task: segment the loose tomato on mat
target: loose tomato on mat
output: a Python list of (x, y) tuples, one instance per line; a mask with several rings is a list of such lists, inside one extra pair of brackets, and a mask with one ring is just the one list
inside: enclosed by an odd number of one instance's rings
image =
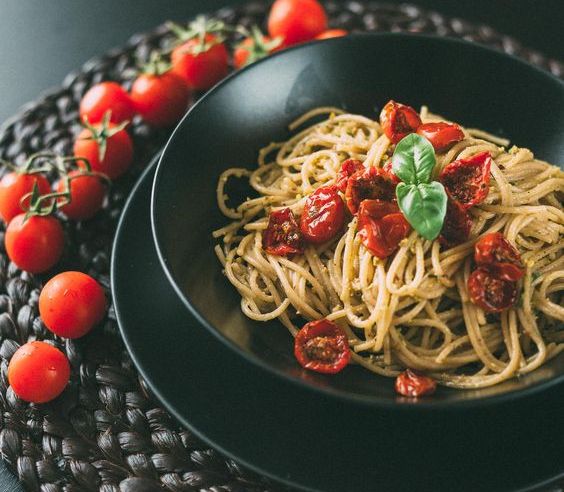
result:
[(507, 281), (518, 281), (524, 274), (524, 270), (520, 255), (516, 248), (499, 232), (485, 234), (479, 239), (475, 245), (475, 251), (474, 255), (475, 261), (479, 266), (485, 268), (501, 279)]
[(383, 201), (391, 201), (395, 200), (395, 191), (396, 185), (389, 176), (382, 168), (370, 167), (369, 168), (361, 169), (348, 179), (347, 187), (345, 193), (347, 205), (352, 214), (356, 214), (362, 201), (366, 199), (375, 199)]
[(294, 352), (297, 361), (306, 369), (312, 370), (320, 373), (333, 374), (340, 372), (349, 363), (351, 355), (346, 335), (342, 329), (334, 323), (326, 319), (320, 319), (308, 323), (302, 327), (295, 337)]
[(80, 103), (79, 111), (81, 120), (90, 124), (101, 123), (107, 112), (111, 112), (110, 122), (117, 124), (131, 120), (134, 115), (134, 106), (128, 93), (117, 82), (102, 82), (91, 87), (83, 97)]
[(39, 296), (39, 312), (42, 319), (49, 330), (59, 336), (67, 338), (77, 338), (86, 334), (98, 323), (103, 319), (106, 309), (106, 299), (103, 289), (95, 279), (86, 274), (75, 271), (66, 271), (55, 276), (46, 283)]
[(422, 123), (419, 115), (412, 107), (398, 103), (391, 99), (383, 108), (380, 114), (380, 124), (384, 133), (393, 144), (397, 143), (410, 133), (414, 133)]
[(21, 346), (13, 355), (8, 365), (8, 381), (16, 395), (23, 400), (35, 403), (43, 403), (53, 400), (61, 394), (67, 385), (70, 375), (70, 366), (67, 358), (60, 350), (47, 343), (40, 341), (32, 341)]
[(464, 139), (464, 134), (461, 128), (456, 123), (437, 122), (421, 124), (417, 129), (416, 133), (426, 138), (430, 141), (436, 151), (443, 151), (460, 141)]
[(289, 208), (273, 211), (269, 214), (269, 220), (267, 228), (263, 233), (262, 242), (264, 250), (269, 254), (280, 256), (285, 256), (303, 252), (303, 247), (301, 233), (295, 218), (292, 212)]
[(336, 179), (336, 183), (337, 188), (340, 192), (345, 193), (347, 186), (349, 178), (354, 174), (359, 171), (364, 169), (364, 165), (361, 161), (354, 159), (347, 159), (342, 163)]
[(350, 33), (346, 30), (342, 29), (329, 29), (319, 34), (315, 37), (316, 40), (331, 39), (329, 38), (343, 37), (349, 34)]
[(328, 241), (337, 235), (342, 228), (345, 220), (345, 206), (335, 186), (325, 186), (318, 189), (307, 198), (305, 204), (300, 220), (300, 229), (303, 237), (307, 242), (315, 244), (321, 244)]
[(37, 185), (40, 193), (43, 194), (49, 193), (51, 189), (49, 182), (43, 175), (36, 173), (30, 173), (14, 171), (4, 175), (0, 181), (0, 216), (7, 224), (17, 215), (25, 211), (29, 206), (29, 198), (26, 198), (22, 203), (21, 199), (26, 195), (31, 193), (35, 184)]
[(470, 276), (468, 280), (468, 290), (471, 301), (485, 311), (493, 313), (500, 312), (513, 306), (516, 302), (518, 293), (516, 281), (509, 281), (499, 278), (493, 273), (483, 268), (477, 268)]
[(281, 49), (281, 38), (277, 38), (273, 39), (262, 34), (258, 27), (253, 26), (245, 39), (236, 46), (233, 56), (233, 65), (238, 69), (250, 64), (264, 57)]
[(285, 47), (314, 39), (318, 35), (327, 30), (327, 16), (323, 7), (317, 0), (275, 0), (271, 8), (268, 19), (268, 32), (272, 38), (281, 37)]
[(472, 225), (472, 220), (466, 209), (456, 201), (450, 198), (447, 200), (447, 208), (445, 217), (439, 240), (442, 246), (446, 248), (450, 248), (463, 243), (468, 239)]
[(395, 381), (395, 389), (398, 394), (409, 397), (417, 397), (431, 394), (435, 392), (437, 385), (435, 380), (427, 376), (418, 373), (410, 369), (408, 369), (398, 375)]
[[(68, 173), (68, 182), (70, 197), (70, 201), (59, 208), (68, 218), (75, 220), (84, 220), (92, 218), (102, 207), (106, 194), (106, 186), (102, 178), (98, 176), (86, 173), (81, 170), (75, 170)], [(63, 178), (57, 185), (56, 191), (63, 194), (66, 190), (66, 183)]]
[(411, 227), (395, 203), (376, 200), (365, 200), (361, 202), (358, 214), (358, 230), (363, 244), (372, 254), (381, 259), (385, 259), (396, 251), (400, 241), (409, 235)]
[(465, 208), (477, 205), (483, 202), (489, 193), (490, 171), (492, 161), (489, 152), (482, 152), (469, 158), (457, 160), (450, 163), (440, 173), (439, 180), (444, 186), (449, 196), (456, 200)]

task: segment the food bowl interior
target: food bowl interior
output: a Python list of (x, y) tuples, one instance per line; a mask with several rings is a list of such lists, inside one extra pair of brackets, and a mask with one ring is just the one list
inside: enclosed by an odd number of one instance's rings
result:
[[(293, 357), (292, 338), (278, 321), (263, 323), (251, 321), (241, 313), (239, 295), (223, 274), (214, 250), (213, 230), (229, 222), (219, 211), (216, 200), (216, 186), (220, 173), (230, 167), (255, 168), (258, 150), (272, 141), (280, 141), (289, 137), (288, 124), (308, 110), (321, 106), (333, 106), (375, 118), (389, 98), (417, 107), (425, 104), (433, 111), (469, 127), (477, 127), (508, 138), (517, 145), (531, 148), (538, 157), (553, 163), (564, 163), (564, 85), (555, 78), (517, 59), (465, 42), (418, 36), (390, 34), (386, 35), (359, 35), (306, 45), (277, 54), (236, 74), (210, 92), (184, 118), (169, 141), (157, 170), (153, 187), (152, 220), (157, 247), (166, 271), (189, 309), (197, 313), (203, 325), (248, 359), (289, 378), (341, 396), (373, 402), (397, 401), (390, 380), (352, 366), (336, 376), (324, 376), (302, 370)], [(488, 389), (459, 391), (440, 388), (433, 399), (434, 403), (482, 399), (487, 397), (514, 394), (518, 390), (537, 389), (564, 379), (564, 357), (560, 356), (531, 374)]]

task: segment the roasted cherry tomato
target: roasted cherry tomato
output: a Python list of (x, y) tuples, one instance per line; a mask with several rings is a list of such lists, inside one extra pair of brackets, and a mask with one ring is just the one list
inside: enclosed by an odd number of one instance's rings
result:
[(466, 209), (459, 203), (453, 199), (449, 198), (447, 202), (447, 209), (441, 232), (439, 239), (441, 245), (448, 249), (463, 243), (468, 239), (472, 225), (472, 220)]
[[(85, 128), (78, 136), (74, 144), (74, 155), (88, 160), (93, 171), (104, 174), (111, 179), (115, 179), (124, 174), (132, 163), (133, 159), (133, 143), (127, 131), (118, 127), (111, 123), (107, 124), (102, 123), (94, 125), (89, 128)], [(101, 157), (101, 148), (103, 151), (103, 157)]]
[(437, 122), (435, 123), (426, 123), (419, 126), (416, 132), (430, 141), (434, 148), (437, 152), (445, 150), (455, 143), (464, 139), (464, 134), (461, 128), (456, 123)]
[(397, 143), (406, 136), (411, 133), (415, 132), (422, 123), (419, 115), (412, 107), (398, 103), (391, 99), (384, 107), (380, 114), (380, 124), (384, 133), (393, 144)]
[(499, 232), (483, 235), (475, 245), (475, 251), (474, 258), (479, 267), (483, 267), (487, 269), (503, 280), (510, 281), (515, 281), (520, 279), (524, 274), (523, 266), (520, 255), (516, 248)]
[(513, 306), (517, 299), (517, 283), (514, 281), (508, 281), (497, 277), (494, 273), (483, 268), (479, 268), (472, 272), (468, 280), (468, 290), (471, 301), (482, 309), (487, 312), (500, 312)]
[[(102, 207), (106, 193), (106, 187), (102, 179), (98, 176), (85, 174), (79, 170), (75, 170), (68, 173), (70, 190), (70, 202), (61, 207), (61, 211), (69, 218), (75, 220), (85, 220), (94, 216)], [(57, 192), (61, 193), (65, 191), (65, 180), (60, 180), (57, 186)]]
[(382, 168), (370, 167), (359, 171), (349, 178), (345, 194), (347, 205), (352, 214), (356, 214), (362, 201), (366, 199), (375, 199), (383, 201), (391, 201), (395, 200), (395, 191), (396, 185)]
[(382, 170), (386, 173), (393, 183), (398, 184), (402, 181), (397, 177), (393, 171), (392, 167), (393, 165), (392, 160), (390, 159), (382, 166)]
[(157, 127), (168, 127), (178, 122), (186, 111), (190, 96), (190, 92), (186, 83), (179, 75), (170, 71), (161, 74), (151, 73), (144, 73), (138, 76), (132, 85), (131, 98), (137, 111), (148, 124)]
[(314, 38), (317, 40), (329, 39), (331, 38), (342, 37), (347, 35), (350, 33), (346, 30), (342, 29), (329, 29), (319, 34)]
[(358, 230), (363, 244), (372, 254), (381, 259), (385, 259), (397, 250), (400, 241), (408, 236), (412, 228), (400, 211), (396, 203), (389, 202), (385, 202), (378, 200), (365, 200), (361, 202), (358, 214)]
[(417, 397), (431, 394), (435, 392), (437, 384), (435, 380), (427, 376), (418, 373), (410, 369), (408, 369), (398, 375), (395, 381), (395, 389), (398, 394), (409, 397)]
[(44, 286), (39, 297), (39, 313), (47, 328), (57, 335), (66, 338), (77, 338), (86, 334), (98, 323), (103, 319), (106, 309), (106, 299), (103, 289), (95, 279), (86, 274), (75, 271), (66, 271), (51, 278)]
[(172, 52), (171, 59), (174, 72), (180, 76), (192, 90), (206, 90), (210, 88), (226, 76), (228, 72), (228, 53), (225, 45), (219, 37), (211, 33), (206, 33), (202, 42), (199, 37), (192, 38), (176, 47)]
[(8, 381), (16, 395), (23, 400), (35, 403), (43, 403), (53, 400), (62, 393), (68, 382), (70, 374), (70, 366), (67, 358), (60, 350), (47, 343), (40, 341), (32, 341), (21, 346), (13, 355), (8, 365)]
[(444, 186), (448, 194), (466, 208), (480, 204), (487, 196), (489, 192), (491, 157), (489, 152), (483, 152), (466, 159), (460, 159), (452, 162), (445, 167), (441, 173), (439, 179)]
[(327, 17), (323, 6), (316, 0), (275, 0), (271, 8), (268, 19), (268, 32), (272, 38), (281, 37), (283, 40), (283, 45), (287, 46), (311, 40), (321, 33), (327, 30)]
[(61, 257), (64, 246), (64, 234), (62, 226), (59, 220), (52, 216), (32, 216), (26, 219), (23, 213), (13, 218), (6, 229), (5, 238), (5, 248), (10, 259), (21, 269), (34, 274), (45, 272), (55, 265)]
[(325, 186), (318, 189), (307, 198), (304, 207), (300, 222), (300, 228), (303, 238), (307, 241), (314, 244), (320, 244), (328, 241), (334, 237), (342, 229), (345, 218), (345, 206), (335, 186)]
[[(3, 176), (0, 182), (0, 216), (7, 224), (15, 216), (25, 211), (20, 204), (21, 200), (26, 194), (31, 193), (35, 184), (37, 184), (40, 195), (50, 193), (51, 188), (49, 182), (43, 175), (35, 173), (31, 174), (15, 172), (10, 172)], [(29, 208), (29, 198), (26, 198), (23, 203), (25, 208)]]
[(272, 53), (281, 49), (281, 39), (276, 39), (274, 40), (268, 36), (263, 35), (258, 29), (252, 30), (252, 35), (246, 38), (236, 46), (233, 55), (233, 61), (234, 67), (238, 69), (250, 64)]
[(348, 181), (351, 176), (360, 170), (365, 169), (361, 161), (353, 159), (346, 159), (341, 165), (341, 167), (337, 175), (336, 182), (337, 189), (343, 193), (345, 193)]
[(91, 87), (82, 98), (79, 110), (81, 120), (92, 124), (100, 123), (108, 111), (111, 111), (110, 121), (113, 123), (120, 123), (131, 120), (134, 115), (134, 106), (128, 93), (117, 82), (102, 82)]
[(299, 227), (293, 214), (289, 208), (273, 211), (269, 214), (269, 220), (267, 228), (263, 233), (262, 240), (264, 250), (268, 253), (273, 255), (284, 256), (303, 252), (302, 238)]
[(350, 360), (351, 355), (346, 335), (341, 328), (331, 321), (324, 319), (320, 319), (306, 324), (297, 334), (295, 338), (294, 353), (297, 360), (304, 368), (318, 372), (328, 374), (334, 374), (339, 372), (347, 365)]

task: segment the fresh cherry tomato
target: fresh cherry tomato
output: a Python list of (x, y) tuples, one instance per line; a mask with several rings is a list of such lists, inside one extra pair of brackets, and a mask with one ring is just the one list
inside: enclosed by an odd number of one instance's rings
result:
[(397, 143), (406, 136), (411, 133), (415, 132), (422, 123), (419, 115), (412, 107), (398, 103), (391, 99), (384, 107), (380, 114), (380, 124), (384, 133), (393, 144)]
[[(97, 124), (85, 129), (81, 131), (74, 143), (74, 155), (88, 160), (93, 171), (104, 174), (111, 179), (115, 179), (124, 174), (132, 163), (133, 159), (133, 146), (132, 141), (127, 131), (116, 126), (111, 123), (109, 125)], [(106, 143), (105, 153), (102, 159), (100, 157), (100, 149), (104, 139)]]
[(447, 208), (445, 217), (439, 240), (442, 246), (448, 249), (463, 243), (468, 239), (472, 225), (472, 220), (466, 209), (458, 202), (450, 198), (447, 200)]
[(347, 35), (350, 33), (346, 30), (342, 29), (330, 29), (321, 33), (314, 38), (317, 40), (329, 39), (331, 38), (342, 37)]
[(91, 87), (81, 99), (79, 111), (81, 120), (93, 124), (100, 123), (108, 111), (111, 111), (110, 121), (113, 123), (120, 123), (131, 120), (134, 115), (134, 106), (128, 93), (117, 82), (102, 82)]
[(357, 171), (354, 175), (349, 178), (345, 194), (347, 205), (352, 214), (356, 214), (362, 201), (366, 199), (375, 199), (383, 201), (393, 201), (395, 198), (395, 191), (396, 185), (390, 178), (390, 176), (381, 168), (371, 167)]
[(23, 400), (35, 403), (43, 403), (53, 400), (61, 394), (67, 385), (70, 374), (70, 366), (67, 358), (60, 350), (47, 343), (40, 341), (32, 341), (21, 346), (13, 355), (8, 365), (8, 381), (16, 395)]
[(321, 373), (330, 374), (334, 374), (339, 372), (349, 363), (351, 355), (346, 335), (341, 328), (331, 321), (325, 319), (321, 319), (305, 324), (295, 337), (294, 352), (295, 356), (298, 361), (304, 368)]
[(396, 251), (401, 240), (408, 236), (412, 228), (400, 211), (396, 203), (380, 201), (381, 200), (365, 200), (361, 202), (358, 214), (358, 229), (363, 245), (375, 256), (381, 259), (385, 259)]
[(13, 218), (6, 229), (5, 238), (5, 247), (9, 258), (21, 269), (34, 274), (47, 271), (57, 263), (63, 253), (64, 243), (64, 234), (62, 226), (59, 220), (52, 216), (32, 216), (25, 220), (25, 214), (20, 214)]
[[(0, 182), (0, 217), (8, 224), (13, 217), (25, 211), (20, 204), (21, 200), (26, 194), (31, 193), (35, 184), (37, 184), (40, 195), (50, 193), (51, 188), (49, 182), (43, 175), (35, 173), (31, 174), (15, 172), (10, 172), (3, 176)], [(23, 203), (25, 208), (29, 208), (29, 198), (26, 198)]]
[(491, 160), (490, 152), (483, 152), (466, 159), (459, 159), (448, 164), (441, 172), (439, 179), (444, 186), (448, 194), (466, 208), (480, 204), (487, 196), (489, 191)]
[(158, 75), (156, 74), (144, 73), (139, 75), (132, 85), (131, 94), (131, 98), (137, 111), (147, 123), (156, 127), (167, 127), (177, 123), (184, 114), (187, 108), (190, 96), (190, 92), (186, 83), (179, 75), (170, 71)]
[(518, 281), (524, 274), (524, 270), (520, 255), (516, 248), (499, 232), (485, 234), (479, 239), (475, 245), (475, 261), (479, 266), (487, 269), (503, 280), (510, 281)]
[(393, 169), (392, 170), (393, 164), (391, 159), (386, 162), (382, 168), (382, 169), (388, 176), (391, 181), (396, 184), (398, 184), (402, 181), (394, 174)]
[(328, 241), (334, 237), (342, 229), (345, 219), (345, 206), (335, 186), (325, 186), (318, 189), (307, 198), (304, 207), (300, 222), (300, 228), (303, 238), (307, 241), (314, 244), (320, 244)]
[(267, 228), (264, 232), (262, 237), (263, 247), (266, 252), (273, 255), (282, 256), (303, 252), (302, 239), (299, 227), (293, 214), (289, 208), (273, 211), (269, 214), (269, 220)]
[(435, 392), (437, 384), (435, 380), (427, 376), (418, 373), (410, 369), (408, 369), (398, 375), (395, 381), (395, 389), (398, 394), (409, 397), (417, 397), (431, 394)]
[(351, 176), (357, 172), (364, 169), (364, 167), (361, 161), (353, 159), (347, 159), (342, 163), (336, 179), (336, 183), (337, 188), (340, 192), (345, 193), (347, 186), (348, 181)]
[[(68, 173), (70, 190), (70, 202), (61, 207), (61, 211), (69, 218), (75, 220), (85, 220), (94, 216), (102, 207), (106, 193), (106, 187), (101, 178), (97, 176), (85, 174), (79, 170), (75, 170)], [(57, 192), (61, 193), (65, 191), (65, 181), (61, 179), (57, 185)]]
[(246, 38), (236, 46), (233, 56), (233, 63), (235, 68), (238, 69), (250, 64), (264, 57), (281, 49), (280, 39), (276, 42), (268, 36), (265, 36), (258, 32), (251, 36)]
[(106, 309), (106, 299), (103, 289), (95, 279), (86, 274), (75, 271), (66, 271), (51, 278), (44, 286), (39, 297), (39, 312), (42, 319), (47, 328), (57, 335), (66, 338), (77, 338), (86, 334), (103, 319)]
[(468, 290), (471, 301), (482, 309), (487, 312), (500, 312), (513, 306), (517, 299), (517, 283), (514, 281), (508, 281), (497, 277), (494, 273), (483, 268), (479, 268), (472, 272), (468, 280)]
[(224, 43), (215, 35), (211, 33), (207, 33), (204, 37), (204, 43), (197, 37), (189, 40), (178, 46), (172, 51), (171, 60), (174, 73), (178, 74), (186, 83), (191, 90), (206, 90), (210, 88), (226, 76), (228, 72), (228, 53)]
[(281, 37), (283, 40), (283, 45), (288, 46), (314, 39), (318, 35), (327, 30), (327, 16), (323, 7), (317, 0), (275, 0), (271, 8), (268, 19), (268, 32), (272, 38)]
[(461, 128), (456, 123), (437, 122), (435, 123), (426, 123), (419, 126), (416, 132), (430, 141), (434, 148), (437, 152), (445, 150), (454, 144), (464, 139), (464, 134)]

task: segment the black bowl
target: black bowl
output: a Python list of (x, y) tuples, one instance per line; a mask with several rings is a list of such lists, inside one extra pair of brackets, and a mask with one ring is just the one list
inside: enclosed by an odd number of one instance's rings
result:
[[(227, 222), (218, 210), (215, 193), (218, 176), (226, 168), (236, 166), (254, 167), (259, 149), (270, 142), (287, 139), (289, 122), (312, 108), (329, 105), (375, 118), (386, 100), (394, 99), (417, 107), (425, 103), (435, 112), (470, 127), (477, 127), (511, 139), (517, 145), (531, 148), (537, 156), (551, 162), (561, 162), (564, 155), (564, 84), (550, 75), (516, 58), (467, 42), (422, 36), (393, 34), (365, 34), (305, 45), (279, 53), (233, 75), (213, 89), (194, 106), (175, 130), (164, 151), (154, 179), (152, 198), (152, 225), (157, 248), (163, 266), (178, 295), (204, 328), (209, 330), (242, 356), (266, 369), (300, 384), (352, 401), (385, 406), (399, 402), (390, 379), (376, 376), (358, 367), (350, 367), (336, 376), (329, 377), (304, 371), (294, 360), (290, 335), (279, 322), (259, 323), (250, 320), (241, 313), (239, 295), (222, 274), (220, 265), (214, 253), (211, 232)], [(463, 391), (440, 388), (434, 398), (417, 402), (417, 408), (457, 403), (474, 404), (523, 395), (564, 381), (564, 357), (558, 357), (533, 373), (491, 388)]]

